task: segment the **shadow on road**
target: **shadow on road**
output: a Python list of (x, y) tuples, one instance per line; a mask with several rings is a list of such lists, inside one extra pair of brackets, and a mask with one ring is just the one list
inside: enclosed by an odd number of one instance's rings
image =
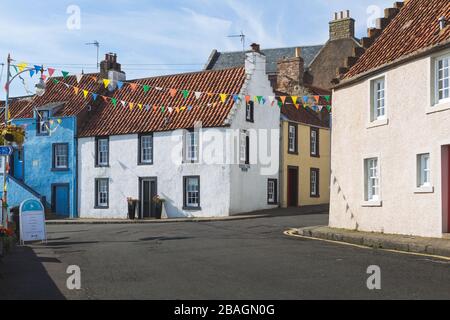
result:
[(47, 272), (42, 263), (62, 263), (57, 259), (48, 259), (44, 257), (38, 257), (30, 247), (18, 247), (1, 261), (0, 259), (0, 300), (40, 300), (44, 299), (61, 300), (66, 299), (57, 287)]

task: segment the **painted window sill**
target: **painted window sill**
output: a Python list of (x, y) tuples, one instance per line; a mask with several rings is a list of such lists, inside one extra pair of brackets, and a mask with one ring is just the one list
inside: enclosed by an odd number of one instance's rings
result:
[(65, 172), (69, 171), (69, 168), (52, 168), (51, 171), (54, 172)]
[(188, 211), (200, 211), (202, 210), (201, 207), (188, 207), (184, 206), (183, 209), (183, 210)]
[(382, 201), (380, 200), (378, 201), (363, 201), (361, 205), (363, 207), (382, 207)]
[(371, 122), (367, 124), (366, 128), (368, 129), (377, 127), (384, 126), (389, 124), (389, 119), (387, 118), (383, 119), (378, 119)]
[(425, 186), (421, 187), (417, 187), (414, 192), (416, 194), (435, 193), (434, 192), (434, 187), (432, 186)]
[(450, 101), (444, 101), (446, 102), (441, 102), (436, 104), (432, 106), (427, 107), (426, 112), (426, 114), (430, 114), (447, 110), (450, 110)]

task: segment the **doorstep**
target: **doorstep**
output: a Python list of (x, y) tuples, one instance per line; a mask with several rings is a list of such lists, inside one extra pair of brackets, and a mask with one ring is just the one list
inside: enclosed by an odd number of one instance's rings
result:
[(351, 230), (333, 228), (326, 226), (316, 226), (314, 227), (309, 227), (293, 229), (293, 233), (302, 236), (349, 243), (364, 246), (380, 249), (396, 250), (414, 253), (450, 257), (450, 240), (446, 235), (442, 238), (428, 238), (415, 236), (397, 235), (357, 231)]
[(133, 220), (127, 219), (89, 219), (85, 218), (73, 219), (63, 219), (47, 220), (46, 223), (48, 225), (67, 225), (90, 224), (154, 224), (163, 223), (186, 222), (203, 222), (224, 221), (243, 220), (250, 219), (267, 217), (268, 215), (261, 214), (259, 215), (241, 215), (237, 216), (217, 217), (207, 217), (203, 218), (199, 217), (193, 218), (180, 218), (158, 219), (137, 219)]

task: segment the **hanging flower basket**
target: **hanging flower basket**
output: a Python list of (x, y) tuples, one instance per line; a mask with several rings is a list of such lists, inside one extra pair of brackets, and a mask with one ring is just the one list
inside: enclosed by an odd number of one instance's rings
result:
[(5, 128), (1, 129), (0, 134), (0, 145), (4, 145), (11, 144), (20, 147), (22, 146), (25, 140), (25, 131), (23, 127), (13, 125), (9, 125)]

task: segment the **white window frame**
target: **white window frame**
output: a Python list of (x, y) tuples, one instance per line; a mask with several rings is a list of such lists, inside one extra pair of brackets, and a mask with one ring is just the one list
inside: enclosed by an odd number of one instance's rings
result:
[(268, 204), (276, 204), (277, 202), (277, 180), (275, 179), (268, 179), (267, 191), (268, 199), (267, 198)]
[[(38, 130), (38, 134), (43, 135), (49, 134), (49, 128), (50, 114), (50, 110), (38, 110), (37, 113), (37, 120)], [(46, 116), (44, 117), (43, 115), (45, 114)]]
[(381, 187), (381, 164), (379, 155), (369, 155), (364, 158), (363, 162), (364, 192), (364, 200), (361, 206), (376, 207), (381, 207), (382, 205), (381, 197), (382, 192)]
[[(108, 166), (109, 164), (109, 138), (103, 138), (101, 137), (97, 139), (97, 161), (98, 161), (97, 165), (100, 166)], [(106, 149), (102, 148), (106, 145)], [(105, 145), (102, 144), (105, 143)]]
[[(68, 144), (62, 143), (60, 144), (55, 144), (54, 149), (54, 168), (57, 169), (68, 169), (69, 165), (69, 148)], [(62, 151), (57, 149), (60, 147), (64, 147), (66, 152), (63, 154), (58, 154), (59, 151)], [(65, 164), (60, 164), (61, 159), (65, 159)]]
[(250, 159), (247, 159), (247, 138), (250, 135), (248, 130), (241, 130), (239, 134), (239, 161), (241, 165), (243, 165), (250, 164)]
[[(147, 135), (142, 135), (139, 137), (139, 141), (140, 155), (139, 163), (144, 164), (152, 164), (153, 162), (153, 135), (151, 134), (145, 134)], [(146, 158), (146, 153), (148, 156), (148, 158)], [(149, 140), (149, 143), (148, 141), (146, 142), (145, 140)], [(145, 145), (145, 143), (148, 143), (148, 145)]]
[(185, 162), (195, 163), (199, 162), (199, 155), (200, 147), (199, 140), (200, 136), (198, 131), (194, 130), (195, 131), (187, 131), (185, 132), (184, 141), (184, 146)]
[[(383, 76), (378, 78), (371, 81), (371, 118), (372, 122), (375, 121), (383, 120), (387, 118), (386, 113), (386, 80), (385, 76)], [(378, 87), (379, 85), (383, 87), (380, 90)], [(380, 110), (382, 110), (382, 115), (380, 111)]]
[[(450, 54), (445, 54), (447, 55), (440, 56), (434, 59), (434, 90), (435, 104), (441, 104), (445, 103), (450, 102)], [(442, 61), (447, 60), (447, 67), (442, 69), (442, 71), (447, 70), (448, 74), (448, 76), (442, 78), (442, 81), (447, 80), (448, 82), (448, 87), (444, 87), (443, 90), (448, 92), (448, 96), (446, 97), (440, 98), (440, 90), (439, 86), (440, 84), (439, 71), (440, 73), (439, 63)]]
[[(185, 190), (184, 191), (185, 195), (184, 204), (185, 208), (194, 209), (199, 209), (200, 207), (200, 177), (198, 176), (187, 176), (183, 178), (185, 179), (184, 186)], [(189, 183), (191, 180), (197, 182), (196, 186), (196, 190), (192, 189), (189, 189), (190, 185)], [(192, 200), (196, 200), (196, 202), (194, 201)]]
[(96, 180), (96, 185), (97, 183), (96, 190), (97, 193), (96, 198), (97, 200), (96, 207), (101, 208), (107, 208), (109, 205), (109, 179), (105, 178), (100, 178)]
[(317, 138), (319, 133), (319, 129), (318, 128), (314, 128), (310, 130), (310, 149), (311, 147), (310, 154), (312, 156), (318, 156), (317, 148), (317, 144), (318, 140)]
[[(294, 153), (297, 152), (297, 147), (296, 149), (297, 141), (297, 128), (295, 124), (288, 123), (288, 150), (290, 153)], [(292, 131), (290, 130), (293, 129)]]
[(311, 196), (316, 196), (318, 195), (317, 180), (317, 175), (318, 171), (316, 170), (310, 170), (311, 178), (310, 176), (311, 182), (310, 180), (311, 186)]
[(418, 194), (429, 193), (434, 193), (434, 188), (432, 182), (432, 160), (431, 153), (427, 151), (423, 152), (418, 152), (415, 158), (416, 165), (415, 188), (414, 193)]

